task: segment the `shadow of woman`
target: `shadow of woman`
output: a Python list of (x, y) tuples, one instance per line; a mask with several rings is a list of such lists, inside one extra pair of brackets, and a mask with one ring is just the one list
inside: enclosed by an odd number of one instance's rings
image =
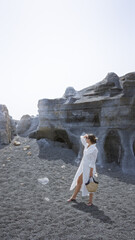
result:
[(105, 223), (112, 224), (115, 222), (113, 221), (112, 221), (110, 217), (105, 215), (104, 213), (105, 212), (101, 210), (100, 211), (98, 207), (94, 205), (90, 206), (87, 206), (87, 204), (82, 202), (78, 203), (77, 201), (76, 203), (71, 206), (78, 210), (88, 213), (92, 213), (91, 214), (94, 218), (98, 219), (103, 222)]

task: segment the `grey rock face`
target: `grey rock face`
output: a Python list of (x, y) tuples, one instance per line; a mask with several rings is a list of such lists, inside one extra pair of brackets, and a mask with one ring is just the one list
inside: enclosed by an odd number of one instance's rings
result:
[(79, 136), (83, 133), (94, 133), (98, 138), (97, 146), (99, 150), (98, 159), (98, 164), (103, 165), (112, 163), (118, 165), (125, 172), (135, 173), (135, 72), (119, 77), (114, 73), (109, 73), (101, 82), (77, 92), (72, 88), (67, 88), (67, 89), (63, 97), (58, 99), (43, 99), (38, 101), (39, 117), (39, 125), (36, 134), (37, 139), (44, 138), (48, 138), (52, 140), (59, 140), (65, 142), (78, 154), (78, 158), (81, 158), (80, 140)]
[(0, 145), (4, 145), (5, 143), (5, 145), (10, 143), (15, 133), (14, 125), (13, 121), (9, 115), (7, 107), (4, 105), (0, 105)]
[(37, 117), (33, 117), (28, 115), (26, 115), (22, 116), (22, 117), (18, 123), (16, 128), (17, 134), (23, 137), (27, 137), (28, 136), (33, 132), (37, 130), (38, 123), (39, 123), (38, 119), (38, 115)]

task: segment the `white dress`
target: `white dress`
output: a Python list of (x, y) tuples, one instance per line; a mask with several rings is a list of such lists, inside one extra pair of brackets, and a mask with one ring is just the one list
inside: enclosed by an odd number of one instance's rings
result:
[(82, 196), (86, 196), (90, 194), (89, 193), (85, 185), (85, 184), (88, 180), (90, 175), (90, 168), (93, 168), (93, 177), (96, 172), (96, 162), (98, 151), (97, 146), (96, 148), (96, 143), (91, 145), (88, 148), (88, 143), (87, 143), (85, 138), (82, 136), (80, 136), (81, 141), (84, 146), (84, 149), (83, 156), (77, 171), (74, 177), (73, 181), (71, 185), (70, 190), (74, 189), (77, 184), (78, 177), (83, 173), (83, 182), (80, 191), (82, 191)]

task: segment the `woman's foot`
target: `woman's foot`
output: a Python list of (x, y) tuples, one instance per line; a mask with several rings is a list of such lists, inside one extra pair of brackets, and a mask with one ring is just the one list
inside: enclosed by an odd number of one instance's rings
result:
[(71, 197), (71, 198), (67, 200), (67, 202), (76, 201), (76, 199), (75, 199)]
[(92, 206), (93, 205), (90, 201), (89, 203), (88, 201), (87, 206)]

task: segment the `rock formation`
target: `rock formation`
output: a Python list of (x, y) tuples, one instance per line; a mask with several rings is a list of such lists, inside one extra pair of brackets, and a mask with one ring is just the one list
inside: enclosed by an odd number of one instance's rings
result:
[(8, 110), (6, 106), (4, 105), (0, 105), (0, 145), (9, 144), (14, 136), (16, 135), (15, 124), (14, 120), (9, 116)]
[(17, 134), (23, 137), (26, 137), (33, 133), (33, 132), (37, 130), (38, 122), (39, 124), (38, 117), (39, 116), (33, 117), (35, 116), (24, 115), (20, 120), (20, 122), (19, 120), (16, 128)]
[(115, 163), (121, 167), (124, 172), (128, 172), (135, 173), (135, 72), (129, 73), (122, 77), (118, 77), (115, 73), (108, 73), (105, 79), (94, 85), (77, 92), (71, 87), (67, 88), (62, 98), (56, 99), (43, 99), (38, 101), (39, 115), (39, 125), (36, 134), (36, 139), (47, 138), (67, 143), (69, 147), (74, 149), (78, 153), (78, 157), (81, 157), (80, 141), (79, 136), (83, 133), (94, 133), (98, 138), (97, 146), (99, 150), (98, 159), (98, 164), (104, 165), (107, 163)]

